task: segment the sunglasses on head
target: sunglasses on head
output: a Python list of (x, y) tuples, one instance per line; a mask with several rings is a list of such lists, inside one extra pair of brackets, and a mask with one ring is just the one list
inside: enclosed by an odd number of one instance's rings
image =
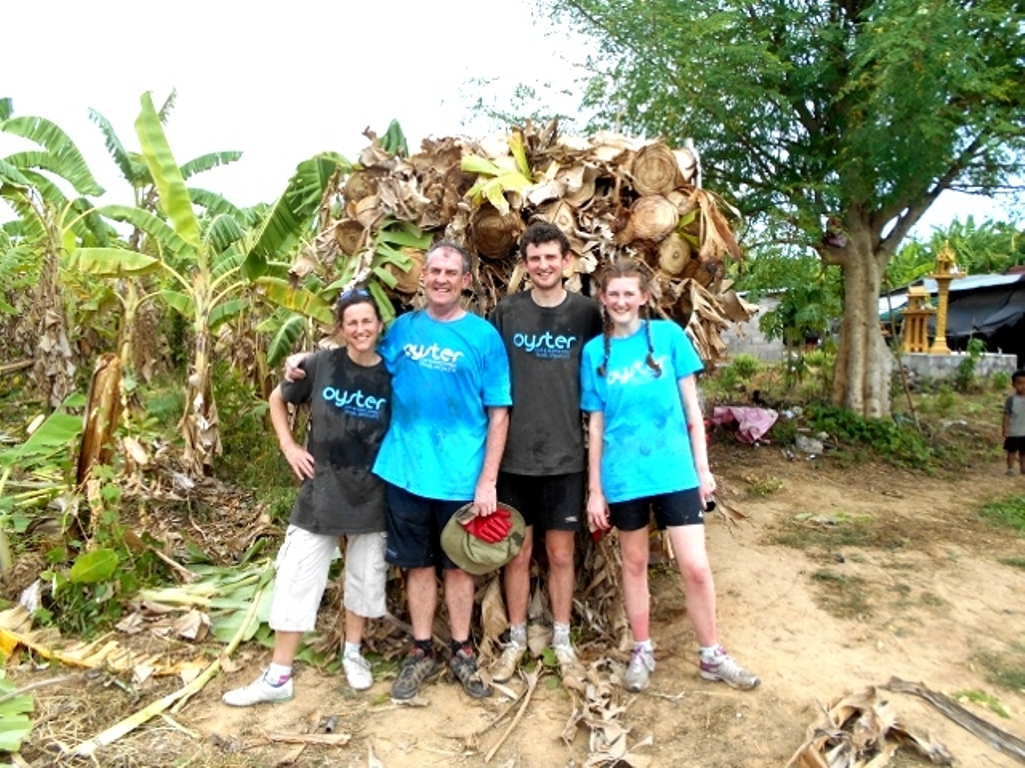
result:
[(343, 292), (338, 297), (336, 303), (340, 303), (356, 297), (369, 297), (370, 295), (366, 289), (360, 288), (355, 288)]

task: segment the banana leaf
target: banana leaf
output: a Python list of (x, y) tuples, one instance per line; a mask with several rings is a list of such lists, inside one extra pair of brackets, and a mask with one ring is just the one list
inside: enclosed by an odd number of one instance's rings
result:
[(159, 117), (154, 108), (150, 94), (146, 92), (141, 98), (142, 109), (135, 125), (143, 155), (157, 189), (162, 209), (171, 221), (175, 232), (186, 242), (196, 248), (200, 248), (200, 225), (194, 213), (181, 171), (170, 149)]
[(78, 248), (71, 253), (69, 268), (73, 271), (105, 277), (122, 277), (133, 275), (149, 274), (161, 270), (161, 262), (156, 258), (130, 250), (114, 248)]
[(275, 278), (263, 277), (256, 281), (269, 301), (280, 307), (297, 312), (312, 318), (325, 325), (331, 325), (334, 321), (331, 306), (321, 297), (307, 290), (291, 286), (288, 281)]
[(10, 118), (0, 123), (0, 131), (20, 136), (43, 146), (53, 158), (60, 169), (59, 174), (68, 181), (79, 194), (98, 196), (103, 194), (104, 190), (97, 182), (88, 167), (83, 156), (69, 136), (54, 123), (42, 117), (23, 116)]

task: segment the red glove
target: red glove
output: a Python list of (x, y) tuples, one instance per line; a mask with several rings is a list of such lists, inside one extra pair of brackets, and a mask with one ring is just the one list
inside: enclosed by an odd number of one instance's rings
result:
[(462, 525), (472, 535), (487, 543), (496, 543), (502, 541), (512, 529), (511, 516), (508, 511), (500, 507), (496, 512), (491, 515), (484, 517), (477, 515)]

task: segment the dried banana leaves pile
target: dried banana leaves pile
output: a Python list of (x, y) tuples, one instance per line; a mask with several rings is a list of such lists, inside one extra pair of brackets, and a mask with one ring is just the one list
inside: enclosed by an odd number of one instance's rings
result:
[(560, 136), (554, 122), (542, 128), (514, 127), (508, 135), (480, 141), (452, 137), (424, 140), (420, 152), (407, 157), (368, 131), (372, 144), (362, 151), (355, 171), (338, 182), (325, 202), (322, 233), (292, 268), (295, 278), (322, 267), (343, 286), (365, 281), (396, 310), (420, 305), (419, 282), (425, 248), (438, 239), (455, 240), (477, 256), (471, 309), (486, 315), (504, 294), (525, 288), (523, 269), (517, 269), (517, 239), (528, 224), (538, 220), (550, 221), (564, 231), (571, 243), (572, 262), (566, 273), (568, 289), (591, 293), (589, 275), (618, 256), (632, 256), (646, 263), (652, 270), (656, 313), (686, 325), (703, 359), (714, 363), (726, 350), (719, 333), (729, 322), (747, 319), (753, 309), (724, 287), (725, 260), (740, 258), (741, 252), (715, 194), (697, 186), (698, 159), (690, 149), (673, 149), (660, 141), (644, 142), (605, 132), (590, 138)]

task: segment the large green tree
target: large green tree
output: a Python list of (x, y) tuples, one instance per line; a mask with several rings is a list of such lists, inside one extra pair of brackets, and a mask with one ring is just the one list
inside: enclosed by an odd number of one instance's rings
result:
[(870, 418), (889, 415), (891, 360), (877, 321), (877, 299), (887, 264), (904, 237), (946, 189), (991, 194), (1011, 188), (1022, 175), (1025, 142), (1025, 1), (1013, 0), (549, 0), (555, 16), (595, 39), (585, 102), (605, 125), (650, 136), (663, 135), (676, 145), (693, 136), (702, 154), (705, 183), (734, 197), (767, 240), (813, 250), (827, 263), (842, 267), (844, 303), (834, 394), (836, 402)]

